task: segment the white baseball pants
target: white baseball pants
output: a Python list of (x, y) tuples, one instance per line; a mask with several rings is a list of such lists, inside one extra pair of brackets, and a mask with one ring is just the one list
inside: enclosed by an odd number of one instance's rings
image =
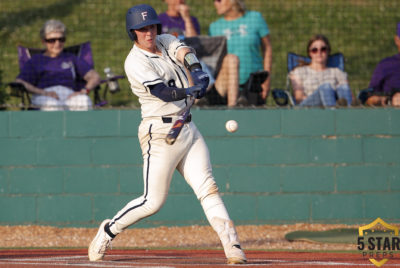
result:
[[(136, 222), (157, 212), (162, 206), (166, 200), (170, 184), (174, 170), (176, 169), (182, 174), (186, 181), (191, 187), (200, 201), (207, 218), (211, 225), (214, 225), (212, 219), (217, 217), (230, 222), (228, 213), (222, 200), (218, 192), (218, 188), (213, 177), (208, 148), (202, 136), (193, 122), (185, 124), (176, 142), (172, 145), (168, 145), (165, 141), (165, 137), (173, 123), (165, 123), (159, 118), (143, 119), (139, 129), (139, 137), (144, 163), (143, 168), (144, 188), (144, 192), (142, 196), (129, 202), (125, 207), (116, 214), (109, 224), (112, 234), (118, 234), (128, 227)], [(213, 226), (214, 230), (218, 227)]]

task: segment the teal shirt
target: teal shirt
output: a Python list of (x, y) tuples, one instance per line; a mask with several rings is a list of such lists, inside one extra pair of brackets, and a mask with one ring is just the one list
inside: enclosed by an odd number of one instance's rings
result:
[(240, 62), (240, 76), (239, 83), (244, 84), (248, 79), (251, 73), (256, 71), (263, 70), (263, 59), (261, 49), (261, 39), (269, 34), (269, 29), (267, 24), (260, 13), (255, 11), (247, 11), (243, 16), (237, 19), (228, 21), (223, 18), (221, 18), (211, 24), (209, 30), (210, 36), (219, 36), (224, 35), (227, 39), (227, 47), (228, 53), (238, 55)]

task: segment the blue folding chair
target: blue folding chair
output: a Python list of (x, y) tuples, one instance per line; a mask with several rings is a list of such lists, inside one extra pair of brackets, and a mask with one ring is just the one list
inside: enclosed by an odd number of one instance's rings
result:
[[(278, 106), (292, 106), (296, 105), (295, 101), (291, 92), (289, 73), (296, 67), (308, 64), (311, 62), (311, 58), (304, 56), (292, 52), (288, 52), (287, 63), (288, 73), (286, 81), (286, 89), (272, 89), (272, 95), (274, 100)], [(334, 67), (338, 68), (344, 72), (344, 57), (342, 53), (336, 53), (328, 56), (327, 67)]]

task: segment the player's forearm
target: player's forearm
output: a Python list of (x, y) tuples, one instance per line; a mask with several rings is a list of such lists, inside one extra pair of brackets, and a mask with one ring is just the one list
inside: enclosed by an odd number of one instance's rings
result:
[(191, 53), (193, 53), (193, 49), (190, 47), (180, 47), (177, 52), (176, 57), (178, 61), (182, 64), (184, 64), (184, 59), (186, 54)]
[(150, 93), (155, 96), (166, 102), (171, 102), (179, 100), (186, 98), (186, 92), (185, 88), (169, 87), (162, 83), (157, 83), (159, 84), (149, 86), (150, 90)]

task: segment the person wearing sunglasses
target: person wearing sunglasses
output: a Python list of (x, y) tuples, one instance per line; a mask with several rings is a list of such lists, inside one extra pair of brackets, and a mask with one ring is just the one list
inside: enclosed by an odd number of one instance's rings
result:
[[(33, 94), (32, 101), (32, 105), (46, 111), (59, 110), (88, 110), (92, 108), (92, 101), (88, 95), (89, 91), (97, 86), (100, 82), (100, 77), (98, 73), (83, 60), (72, 54), (63, 51), (66, 40), (66, 34), (67, 30), (65, 26), (61, 21), (55, 20), (47, 20), (40, 31), (40, 37), (45, 48), (43, 53), (32, 55), (31, 59), (26, 62), (16, 80), (16, 82), (22, 83), (28, 91)], [(77, 81), (78, 77), (82, 78), (87, 82), (83, 88), (78, 86)]]
[(372, 94), (368, 98), (366, 102), (367, 105), (376, 106), (383, 106), (390, 105), (400, 107), (400, 21), (397, 24), (397, 33), (394, 38), (395, 44), (399, 53), (393, 56), (384, 59), (379, 62), (374, 71), (369, 86), (372, 90)]
[[(239, 83), (241, 92), (237, 103), (245, 105), (246, 101), (243, 94), (243, 89), (251, 74), (263, 70), (268, 71), (270, 74), (272, 61), (272, 49), (269, 36), (270, 32), (268, 26), (261, 13), (254, 11), (247, 11), (243, 0), (214, 0), (214, 4), (217, 14), (223, 17), (210, 24), (209, 33), (212, 36), (226, 36), (227, 40), (227, 47), (228, 53), (236, 55), (239, 61)], [(270, 76), (269, 76), (262, 85), (262, 90), (259, 95), (260, 101), (256, 101), (265, 103), (270, 87)]]
[(334, 106), (338, 105), (343, 106), (350, 106), (352, 102), (352, 94), (348, 82), (346, 73), (337, 68), (332, 68), (327, 66), (327, 62), (331, 49), (329, 41), (326, 36), (318, 34), (312, 37), (309, 41), (307, 47), (307, 55), (311, 58), (311, 62), (307, 65), (303, 64), (295, 68), (288, 74), (292, 85), (295, 102), (301, 106)]

